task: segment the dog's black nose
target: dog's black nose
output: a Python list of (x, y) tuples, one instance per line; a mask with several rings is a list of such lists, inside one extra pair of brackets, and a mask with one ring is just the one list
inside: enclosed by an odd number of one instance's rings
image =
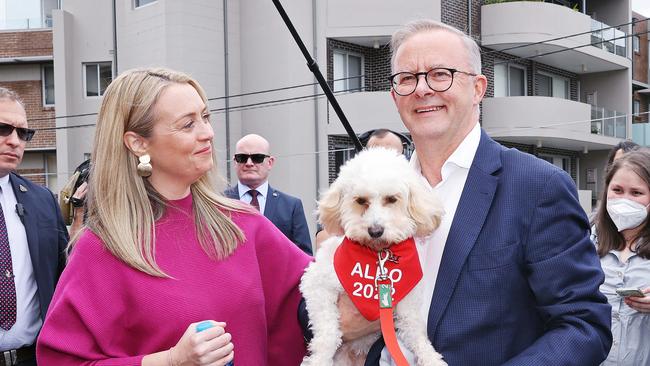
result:
[(376, 239), (377, 238), (381, 237), (383, 235), (384, 229), (382, 226), (375, 225), (369, 228), (368, 227), (368, 232), (371, 237)]

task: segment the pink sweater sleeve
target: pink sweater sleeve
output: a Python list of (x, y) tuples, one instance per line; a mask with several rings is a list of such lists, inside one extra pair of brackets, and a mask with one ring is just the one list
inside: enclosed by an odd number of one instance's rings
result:
[(312, 259), (289, 240), (271, 223), (265, 220), (265, 224), (259, 226), (254, 239), (259, 260), (265, 299), (268, 328), (268, 365), (300, 365), (306, 351), (302, 331), (298, 321), (298, 306), (301, 296), (299, 289), (300, 280), (305, 268)]
[[(119, 347), (112, 344), (111, 334), (113, 329), (124, 326), (124, 318), (131, 309), (127, 309), (121, 295), (117, 290), (122, 286), (105, 286), (110, 281), (124, 281), (124, 277), (119, 275), (120, 271), (116, 270), (120, 263), (105, 250), (100, 241), (87, 231), (74, 248), (70, 261), (59, 282), (37, 343), (37, 361), (39, 365), (53, 365), (62, 366), (66, 365), (139, 366), (144, 355), (130, 356), (120, 353)], [(92, 266), (85, 265), (94, 262)]]

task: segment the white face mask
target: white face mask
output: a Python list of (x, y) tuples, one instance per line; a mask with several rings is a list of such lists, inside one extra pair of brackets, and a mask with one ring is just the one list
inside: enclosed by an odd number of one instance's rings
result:
[(618, 230), (620, 232), (627, 229), (635, 228), (642, 224), (645, 221), (648, 214), (647, 207), (637, 202), (623, 198), (607, 199), (607, 211), (612, 219)]

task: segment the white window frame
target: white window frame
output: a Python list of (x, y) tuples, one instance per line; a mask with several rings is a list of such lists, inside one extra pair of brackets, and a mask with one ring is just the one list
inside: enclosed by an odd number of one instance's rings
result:
[[(89, 99), (100, 98), (104, 97), (101, 91), (101, 84), (100, 79), (101, 75), (100, 70), (100, 66), (104, 65), (108, 65), (112, 68), (112, 61), (106, 61), (104, 62), (86, 62), (82, 63), (82, 70), (83, 76), (82, 80), (83, 84), (84, 97)], [(88, 86), (86, 72), (87, 66), (91, 65), (97, 65), (97, 85), (98, 89), (97, 91), (97, 95), (90, 96), (88, 95), (87, 84)]]
[(633, 109), (632, 114), (633, 112), (633, 118), (640, 118), (639, 114), (640, 110), (640, 101), (638, 100), (633, 100)]
[[(358, 91), (362, 91), (365, 87), (365, 59), (363, 55), (358, 53), (348, 51), (339, 49), (335, 49), (333, 52), (332, 66), (333, 74), (333, 79), (337, 80), (336, 76), (336, 71), (334, 70), (335, 64), (334, 58), (335, 60), (336, 54), (343, 55), (345, 58), (345, 67), (344, 76), (345, 80), (333, 81), (333, 91), (344, 91), (353, 92), (357, 90), (349, 90), (350, 88), (349, 84), (351, 76), (349, 72), (349, 56), (352, 56), (360, 58), (360, 67), (361, 75), (359, 87)], [(342, 90), (337, 90), (338, 83), (343, 83)]]
[[(538, 74), (548, 77), (550, 77), (552, 81), (551, 90), (551, 97), (556, 98), (569, 100), (571, 99), (570, 94), (570, 79), (557, 75), (547, 72), (541, 71), (537, 71)], [(555, 83), (556, 81), (563, 82), (566, 88), (566, 98), (561, 98), (555, 95), (554, 93), (555, 87)]]
[[(46, 67), (51, 67), (52, 69), (52, 74), (54, 74), (54, 71), (53, 64), (43, 64), (41, 67), (41, 73), (42, 95), (42, 103), (44, 107), (52, 107), (56, 105), (54, 104), (48, 104), (47, 102), (45, 76), (45, 71)], [(54, 86), (52, 91), (53, 93), (55, 92), (55, 88)], [(54, 80), (53, 78), (53, 82), (54, 84)]]
[(134, 9), (138, 9), (155, 3), (159, 0), (143, 0), (147, 2), (139, 5), (140, 1), (143, 1), (141, 0), (133, 0), (133, 7)]
[(525, 66), (513, 63), (508, 63), (504, 60), (496, 60), (496, 63), (504, 64), (506, 68), (506, 81), (505, 79), (506, 87), (506, 93), (505, 97), (512, 97), (510, 87), (510, 68), (515, 68), (523, 70), (524, 79), (523, 83), (524, 85), (523, 96), (528, 96), (528, 90), (527, 69)]
[(632, 39), (633, 46), (633, 50), (635, 53), (639, 53), (640, 51), (640, 38), (638, 35), (634, 35)]

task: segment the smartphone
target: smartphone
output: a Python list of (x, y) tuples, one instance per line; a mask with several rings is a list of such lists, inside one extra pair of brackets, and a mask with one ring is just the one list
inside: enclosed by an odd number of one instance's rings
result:
[(645, 297), (645, 295), (641, 289), (637, 288), (619, 288), (615, 290), (617, 294), (622, 297)]

